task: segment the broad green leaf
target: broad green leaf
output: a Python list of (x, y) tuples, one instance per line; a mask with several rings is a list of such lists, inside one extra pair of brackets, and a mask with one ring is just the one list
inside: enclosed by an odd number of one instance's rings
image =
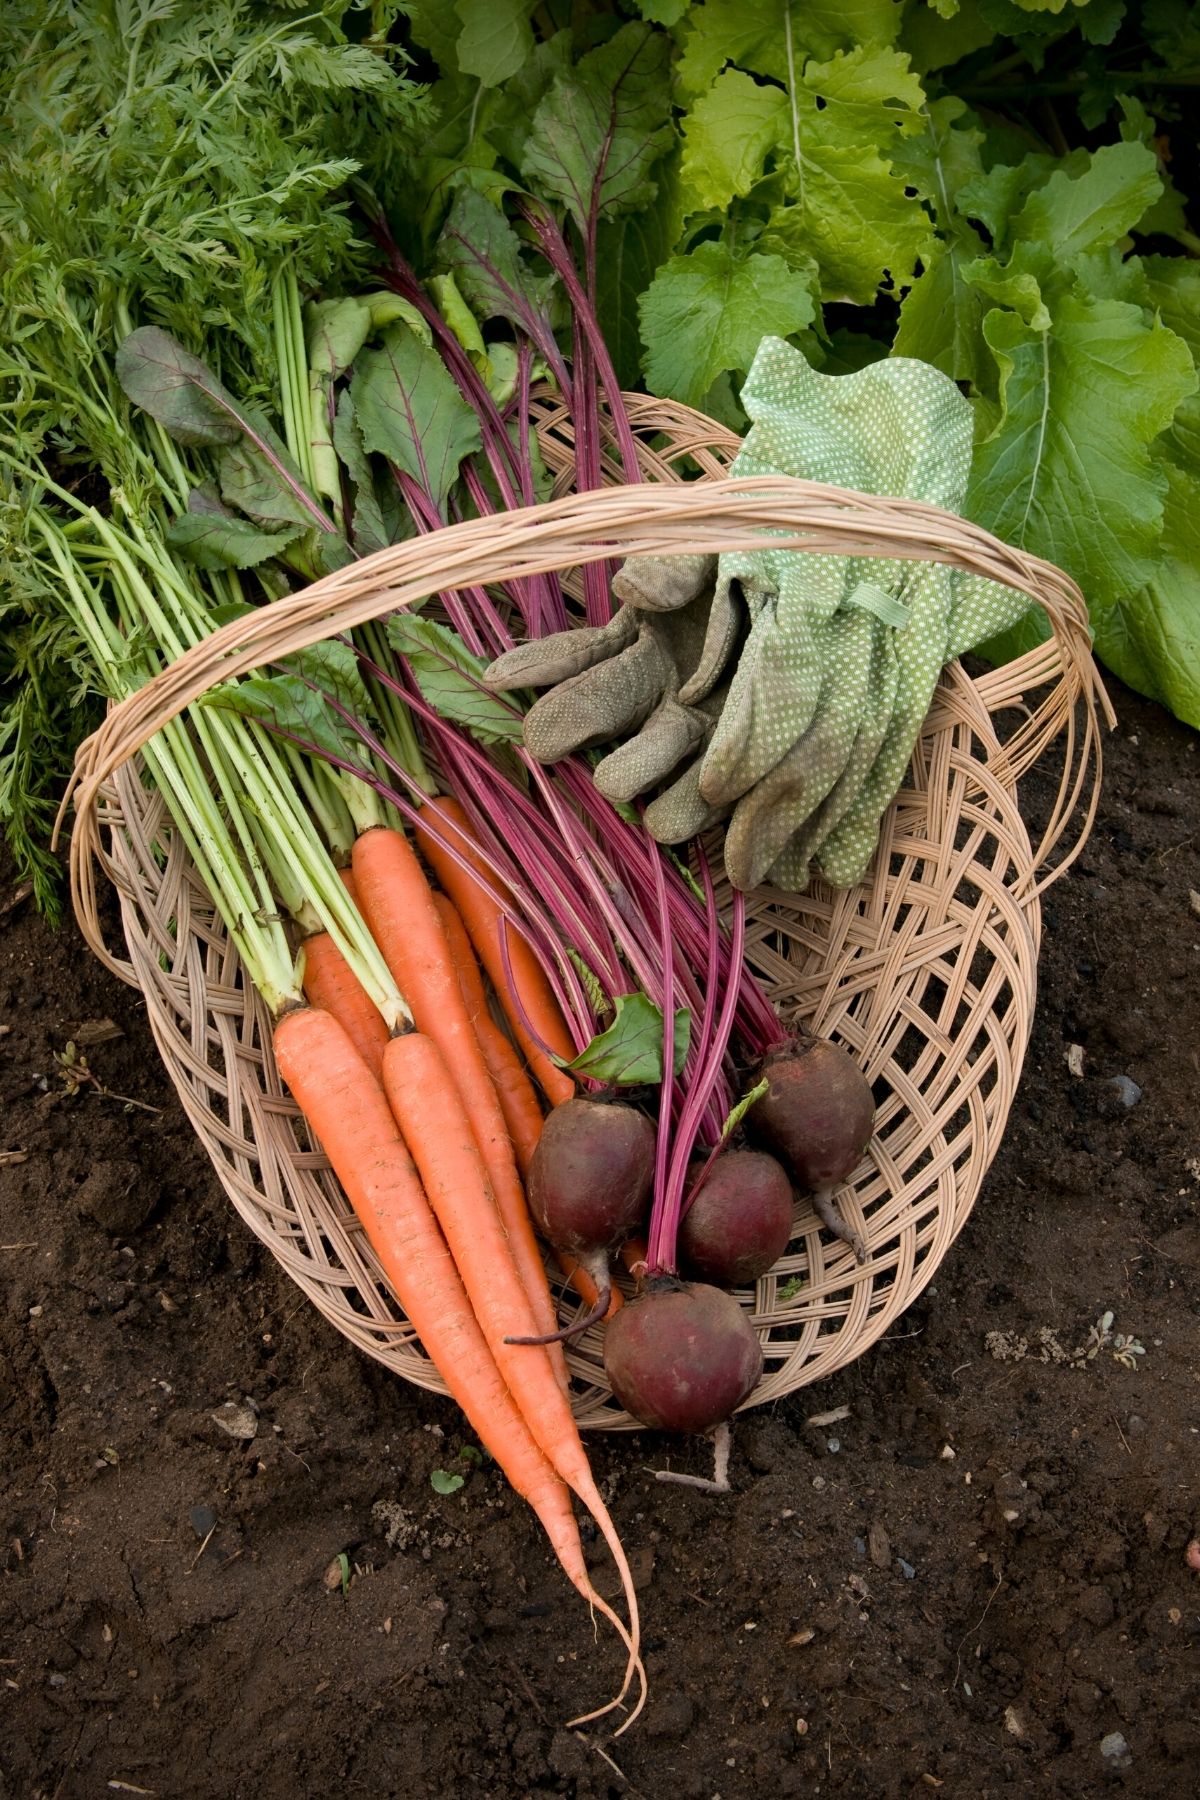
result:
[(351, 365), (371, 334), (397, 321), (405, 322), (428, 342), (432, 341), (431, 328), (415, 306), (398, 295), (383, 291), (378, 293), (314, 303), (306, 309), (306, 345), (310, 377), (315, 376), (333, 380), (341, 376)]
[(142, 327), (129, 334), (118, 348), (115, 365), (117, 377), (128, 398), (162, 424), (175, 441), (187, 446), (213, 447), (235, 443), (244, 429), (236, 403), (208, 368), (167, 333), (156, 327)]
[(690, 0), (636, 0), (637, 9), (641, 17), (648, 22), (660, 24), (669, 28), (677, 24), (687, 11)]
[(705, 91), (728, 62), (787, 83), (808, 57), (826, 58), (850, 46), (885, 47), (895, 44), (904, 10), (896, 0), (778, 0), (704, 0), (687, 14), (684, 47), (676, 69), (681, 92), (690, 95)]
[(943, 10), (947, 4), (953, 5), (955, 0), (942, 0), (941, 9), (936, 11), (933, 5), (911, 4), (906, 11), (899, 40), (900, 47), (909, 54), (914, 68), (921, 73), (945, 69), (992, 42), (996, 34), (995, 29), (984, 17), (972, 0), (958, 6), (951, 16)]
[(499, 316), (524, 328), (532, 318), (544, 312), (546, 285), (532, 274), (523, 260), (521, 242), (500, 207), (468, 185), (462, 185), (456, 193), (438, 244), (438, 260), (454, 277), (458, 287), (479, 320), (486, 322)]
[(1055, 172), (1071, 169), (1079, 171), (1087, 167), (1086, 152), (1075, 153), (1062, 161), (1046, 153), (1033, 152), (1014, 164), (997, 163), (986, 172), (963, 184), (958, 196), (959, 209), (966, 216), (983, 224), (993, 241), (993, 249), (998, 253), (1007, 245), (1010, 221), (1028, 196)]
[(217, 460), (218, 480), (223, 500), (265, 525), (294, 524), (312, 528), (315, 514), (324, 522), (324, 532), (333, 536), (333, 526), (307, 492), (300, 470), (261, 414), (250, 408), (241, 408), (246, 427), (244, 434), (220, 450)]
[(1182, 721), (1200, 729), (1200, 481), (1171, 464), (1165, 466), (1167, 485), (1162, 536), (1156, 562), (1146, 585), (1132, 596), (1092, 607), (1097, 656), (1122, 680), (1137, 691), (1165, 704)]
[(506, 81), (502, 89), (489, 91), (486, 97), (485, 134), (513, 168), (519, 168), (532, 117), (554, 80), (568, 75), (572, 65), (573, 33), (564, 28), (538, 44), (517, 74)]
[(964, 102), (953, 95), (929, 103), (922, 109), (923, 130), (899, 137), (892, 150), (893, 164), (933, 207), (936, 222), (947, 233), (958, 223), (956, 202), (960, 189), (983, 174), (980, 150), (985, 135), (973, 126), (957, 123), (968, 113)]
[(319, 642), (293, 654), (286, 659), (286, 667), (347, 707), (357, 717), (366, 718), (371, 708), (357, 657), (349, 644), (330, 639)]
[(443, 0), (404, 0), (403, 11), (415, 42), (430, 52), (442, 70), (452, 73), (457, 73), (456, 43), (462, 28), (461, 21), (452, 7)]
[(436, 352), (423, 343), (405, 324), (390, 326), (380, 347), (366, 349), (356, 361), (350, 388), (364, 444), (369, 453), (383, 455), (418, 481), (440, 506), (457, 476), (463, 458), (481, 446), (480, 424)]
[(454, 49), (461, 73), (475, 77), (485, 87), (499, 86), (516, 74), (534, 49), (534, 38), (528, 21), (536, 0), (456, 0), (454, 9), (463, 24)]
[[(639, 1086), (663, 1082), (663, 1014), (642, 992), (613, 997), (614, 1021), (605, 1031), (597, 1035), (566, 1067), (582, 1075), (614, 1085)], [(676, 1011), (674, 1023), (674, 1074), (681, 1074), (690, 1044), (691, 1014), (685, 1009)]]
[(689, 197), (700, 207), (725, 207), (734, 196), (746, 196), (762, 172), (766, 155), (783, 138), (790, 115), (787, 96), (779, 86), (763, 85), (733, 68), (720, 75), (706, 94), (699, 98), (683, 121), (684, 150), (680, 177)]
[(364, 556), (386, 547), (391, 540), (381, 512), (373, 474), (354, 412), (353, 400), (349, 389), (343, 389), (338, 398), (333, 431), (333, 447), (352, 488), (350, 522), (353, 545), (359, 555)]
[(425, 701), (446, 721), (464, 726), (485, 744), (519, 743), (522, 737), (523, 719), (510, 698), (485, 689), (480, 682), (486, 664), (469, 651), (457, 634), (440, 623), (403, 611), (392, 614), (387, 623), (387, 638), (394, 649), (407, 660)]
[(116, 355), (116, 374), (127, 396), (161, 424), (182, 445), (220, 448), (220, 484), (223, 498), (262, 523), (304, 523), (332, 534), (333, 527), (321, 507), (308, 492), (292, 458), (260, 412), (237, 403), (207, 367), (158, 327), (142, 327), (125, 337)]
[(822, 298), (871, 304), (885, 275), (898, 291), (912, 282), (917, 264), (933, 251), (934, 229), (924, 210), (905, 193), (905, 182), (873, 148), (824, 146), (812, 156), (802, 151), (801, 176), (795, 180), (787, 203), (772, 210), (760, 245), (763, 251), (783, 255), (790, 263), (800, 256), (813, 257), (820, 269)]
[(312, 749), (317, 755), (358, 761), (358, 742), (321, 694), (314, 692), (298, 675), (284, 674), (271, 676), (256, 676), (214, 688), (203, 696), (200, 705), (237, 712)]
[(1165, 476), (1155, 466), (1148, 445), (1169, 423), (1180, 400), (1195, 389), (1196, 379), (1186, 344), (1160, 324), (1146, 324), (1141, 308), (1115, 301), (1089, 301), (1069, 293), (1056, 301), (1048, 330), (1038, 331), (1011, 312), (994, 310), (985, 317), (984, 334), (999, 367), (1001, 414), (995, 430), (976, 449), (967, 506), (969, 515), (1007, 541), (1055, 561), (1073, 575), (1090, 601), (1134, 592), (1148, 580), (1162, 521)]
[[(1196, 367), (1200, 371), (1200, 265), (1186, 258), (1153, 256), (1143, 259), (1142, 270), (1148, 304), (1155, 307), (1163, 323), (1187, 344)], [(1194, 476), (1200, 476), (1200, 394), (1192, 394), (1181, 402), (1164, 441), (1171, 454), (1184, 470)]]
[[(965, 281), (992, 299), (1017, 312), (1025, 322), (1039, 332), (1049, 328), (1051, 316), (1044, 298), (1038, 275), (1046, 269), (1042, 246), (1018, 246), (1011, 259), (1005, 264), (987, 256), (961, 264), (961, 273)], [(1032, 260), (1036, 269), (1027, 266)]]
[(647, 380), (652, 391), (696, 406), (721, 373), (747, 371), (763, 335), (789, 335), (811, 324), (816, 312), (810, 285), (778, 256), (738, 252), (724, 242), (705, 242), (686, 256), (674, 257), (662, 267), (642, 299), (639, 310)]
[(926, 360), (956, 381), (969, 383), (975, 390), (982, 390), (992, 379), (993, 365), (981, 332), (985, 305), (980, 289), (966, 279), (962, 270), (977, 259), (983, 243), (966, 227), (958, 227), (928, 253), (924, 266), (901, 303), (893, 354)]
[(1068, 263), (1078, 256), (1112, 245), (1129, 232), (1162, 192), (1155, 154), (1142, 142), (1127, 142), (1103, 147), (1093, 153), (1086, 169), (1076, 174), (1057, 169), (1048, 180), (1031, 194), (1010, 224), (1014, 240), (1044, 246), (1053, 264)]
[(264, 531), (227, 510), (214, 495), (193, 489), (186, 512), (170, 523), (165, 533), (167, 542), (200, 568), (208, 570), (248, 569), (282, 554), (305, 527), (297, 525), (280, 532)]
[(770, 1090), (769, 1080), (763, 1079), (749, 1090), (731, 1109), (721, 1126), (721, 1142), (726, 1141), (737, 1128), (751, 1107)]
[(652, 168), (671, 144), (669, 72), (670, 42), (666, 35), (638, 22), (624, 25), (608, 42), (584, 56), (570, 73), (557, 77), (535, 111), (521, 160), (521, 173), (536, 193), (565, 204), (583, 233), (593, 212), (604, 217), (643, 205), (653, 197)]

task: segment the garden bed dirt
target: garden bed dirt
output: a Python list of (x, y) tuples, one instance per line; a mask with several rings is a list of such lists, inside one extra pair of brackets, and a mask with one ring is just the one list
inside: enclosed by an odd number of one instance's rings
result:
[[(610, 1693), (619, 1660), (553, 1565), (531, 1516), (490, 1469), (463, 1464), (452, 1407), (388, 1377), (327, 1327), (233, 1215), (160, 1070), (138, 998), (94, 964), (71, 926), (53, 934), (0, 875), (0, 1794), (7, 1800), (87, 1800), (114, 1793), (212, 1800), (337, 1795), (416, 1797), (850, 1795), (1193, 1795), (1200, 1758), (1200, 1576), (1186, 1562), (1200, 1519), (1200, 770), (1195, 735), (1114, 686), (1119, 715), (1096, 832), (1075, 871), (1048, 895), (1036, 1030), (1006, 1137), (973, 1215), (928, 1292), (873, 1350), (834, 1379), (737, 1421), (728, 1498), (656, 1484), (653, 1467), (704, 1468), (705, 1447), (645, 1435), (593, 1439), (594, 1462), (640, 1579), (651, 1702), (621, 1739), (564, 1723)], [(68, 1079), (58, 1058), (83, 1040), (87, 1067)], [(467, 1473), (457, 1493), (434, 1491), (436, 1469)]]

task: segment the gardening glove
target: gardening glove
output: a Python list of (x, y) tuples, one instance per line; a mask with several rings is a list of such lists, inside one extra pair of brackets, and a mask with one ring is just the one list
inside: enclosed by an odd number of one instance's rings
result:
[[(715, 706), (684, 706), (678, 698), (680, 687), (697, 666), (705, 638), (716, 560), (713, 556), (691, 555), (667, 559), (647, 557), (628, 559), (613, 581), (613, 593), (622, 604), (606, 626), (577, 628), (523, 643), (491, 663), (483, 678), (487, 686), (501, 690), (523, 687), (550, 688), (525, 715), (524, 745), (539, 762), (552, 763), (575, 751), (614, 742), (618, 745), (595, 766), (596, 785), (611, 800), (624, 803), (668, 779), (687, 755), (700, 751), (716, 718)], [(717, 814), (693, 785), (686, 804), (687, 819), (703, 813), (705, 824)], [(684, 800), (663, 807), (660, 818), (663, 829), (674, 829)]]
[[(846, 886), (860, 879), (877, 839), (879, 819), (901, 782), (943, 664), (966, 648), (1014, 623), (1030, 604), (1024, 595), (934, 564), (774, 550), (722, 555), (706, 643), (696, 674), (680, 691), (682, 704), (698, 704), (706, 681), (721, 677), (740, 626), (747, 632), (725, 703), (700, 767), (699, 794), (716, 807), (736, 803), (726, 842), (726, 868), (735, 886), (751, 887), (766, 877), (792, 888), (804, 887), (813, 857), (830, 880)], [(779, 338), (761, 343), (741, 397), (753, 424), (730, 473), (799, 475), (861, 491), (908, 497), (955, 510), (962, 502), (969, 471), (972, 421), (969, 405), (951, 381), (927, 364), (893, 357), (845, 377), (824, 377)]]

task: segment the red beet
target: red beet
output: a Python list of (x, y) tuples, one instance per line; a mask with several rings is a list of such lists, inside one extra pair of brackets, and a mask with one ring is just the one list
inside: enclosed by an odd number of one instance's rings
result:
[[(587, 1316), (558, 1336), (573, 1335), (605, 1315), (611, 1297), (608, 1252), (623, 1243), (643, 1226), (654, 1175), (656, 1138), (652, 1122), (630, 1105), (575, 1098), (552, 1110), (531, 1159), (526, 1193), (535, 1226), (552, 1245), (574, 1256), (593, 1278), (598, 1292), (597, 1304)], [(538, 1342), (547, 1340), (509, 1339), (514, 1342)]]
[[(678, 1233), (677, 1253), (684, 1272), (722, 1287), (734, 1287), (755, 1281), (769, 1270), (785, 1252), (790, 1237), (793, 1208), (792, 1186), (784, 1169), (774, 1157), (754, 1150), (736, 1150), (720, 1155), (685, 1214)], [(698, 1175), (702, 1165), (696, 1164), (693, 1174)]]
[(844, 1221), (832, 1200), (832, 1190), (852, 1172), (869, 1142), (874, 1122), (874, 1103), (869, 1084), (847, 1051), (827, 1040), (805, 1035), (766, 1058), (761, 1073), (770, 1090), (750, 1108), (745, 1121), (748, 1135), (780, 1158), (799, 1186), (810, 1191), (818, 1214), (840, 1238), (851, 1244), (860, 1263), (866, 1259), (866, 1249), (860, 1235)]
[(683, 1432), (703, 1432), (727, 1419), (755, 1387), (763, 1368), (762, 1349), (745, 1313), (732, 1296), (710, 1285), (660, 1277), (649, 1280), (635, 1299), (615, 1314), (605, 1330), (604, 1367), (615, 1396), (626, 1410), (648, 1427)]

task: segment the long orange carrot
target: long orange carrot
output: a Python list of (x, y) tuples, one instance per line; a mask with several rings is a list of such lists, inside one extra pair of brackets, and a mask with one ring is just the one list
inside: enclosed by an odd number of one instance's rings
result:
[(545, 1095), (556, 1106), (574, 1097), (575, 1082), (546, 1055), (523, 1022), (526, 1016), (549, 1048), (566, 1062), (576, 1053), (551, 987), (532, 949), (515, 930), (506, 935), (512, 982), (521, 1005), (516, 1004), (505, 970), (501, 936), (501, 911), (493, 895), (499, 884), (473, 846), (470, 822), (460, 803), (450, 795), (427, 799), (422, 807), (441, 823), (448, 839), (472, 867), (466, 870), (419, 821), (414, 827), (419, 847), (459, 911), (472, 942), (490, 978), (527, 1061)]
[(435, 894), (434, 898), (458, 976), (460, 990), (498, 1096), (520, 1171), (525, 1177), (544, 1122), (537, 1095), (513, 1045), (491, 1016), (475, 953), (458, 910), (446, 894)]
[[(328, 932), (321, 931), (304, 940), (303, 990), (310, 1004), (329, 1013), (343, 1025), (355, 1046), (376, 1076), (381, 1074), (383, 1052), (390, 1035), (386, 1023)], [(357, 894), (351, 871), (343, 868), (339, 875), (352, 901), (357, 905)]]
[[(357, 837), (353, 852), (353, 867), (363, 916), (412, 1013), (416, 1026), (438, 1045), (470, 1120), (517, 1263), (542, 1332), (555, 1333), (558, 1322), (500, 1104), (472, 1026), (430, 886), (415, 851), (401, 832), (378, 826)], [(560, 1346), (554, 1362), (564, 1389), (569, 1379)]]
[(467, 1116), (436, 1043), (419, 1030), (391, 1039), (383, 1060), (383, 1082), (391, 1110), (417, 1166), (427, 1199), (444, 1233), (485, 1340), (537, 1443), (555, 1470), (593, 1514), (612, 1552), (625, 1589), (635, 1649), (639, 1635), (636, 1597), (623, 1547), (597, 1488), (570, 1407), (545, 1348), (514, 1346), (510, 1336), (535, 1334), (534, 1312), (493, 1202), (484, 1165)]
[[(535, 1091), (511, 1043), (492, 1019), (475, 953), (458, 910), (446, 894), (435, 894), (435, 901), (459, 977), (460, 987), (496, 1089), (522, 1176), (527, 1178), (532, 1157), (545, 1122)], [(588, 1272), (567, 1252), (554, 1252), (566, 1279), (590, 1311), (598, 1300), (598, 1291)], [(606, 1322), (623, 1303), (620, 1291), (613, 1285)]]
[[(629, 1632), (591, 1585), (567, 1488), (535, 1441), (491, 1353), (380, 1083), (367, 1071), (347, 1032), (328, 1014), (308, 1006), (285, 1013), (276, 1026), (273, 1039), (278, 1069), (326, 1152), (400, 1304), (469, 1423), (515, 1489), (536, 1512), (566, 1573), (579, 1591), (615, 1625), (630, 1653), (624, 1693), (639, 1661)], [(453, 1091), (442, 1072), (442, 1090)]]

